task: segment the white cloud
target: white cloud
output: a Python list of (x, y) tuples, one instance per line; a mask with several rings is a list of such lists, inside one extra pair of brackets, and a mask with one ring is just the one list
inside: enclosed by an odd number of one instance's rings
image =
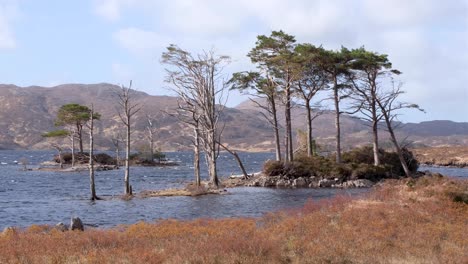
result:
[(139, 2), (143, 2), (144, 1), (134, 0), (94, 0), (94, 12), (98, 15), (107, 20), (112, 21), (116, 21), (120, 19), (122, 11), (122, 9), (134, 6), (139, 4)]
[(114, 37), (121, 46), (133, 54), (158, 58), (168, 44), (174, 43), (185, 49), (196, 52), (214, 47), (222, 54), (232, 55), (235, 69), (250, 68), (246, 54), (254, 45), (256, 35), (263, 34), (269, 35), (270, 31), (282, 29), (287, 33), (294, 35), (299, 42), (308, 42), (318, 45), (323, 44), (325, 48), (336, 49), (343, 45), (350, 48), (354, 48), (364, 45), (371, 50), (388, 54), (395, 67), (403, 71), (402, 79), (408, 92), (406, 99), (426, 105), (439, 105), (442, 110), (449, 99), (456, 100), (462, 104), (468, 102), (466, 86), (468, 82), (468, 4), (467, 0), (448, 0), (444, 1), (432, 0), (356, 0), (352, 1), (340, 0), (317, 1), (307, 0), (239, 0), (235, 1), (221, 0), (200, 0), (196, 1), (184, 0), (161, 1), (141, 0), (94, 0), (100, 15), (114, 21), (120, 18), (124, 9), (132, 9), (153, 23), (145, 26), (145, 30), (135, 27), (123, 28), (115, 33)]
[(18, 12), (17, 2), (12, 0), (7, 0), (0, 3), (0, 49), (13, 49), (16, 47), (16, 43), (14, 35), (12, 29), (12, 24), (13, 20), (17, 18)]
[(152, 56), (156, 55), (160, 56), (161, 51), (170, 44), (170, 40), (168, 37), (162, 36), (154, 32), (140, 29), (136, 28), (126, 28), (118, 31), (114, 34), (114, 38), (121, 46), (129, 51), (135, 55), (142, 56)]

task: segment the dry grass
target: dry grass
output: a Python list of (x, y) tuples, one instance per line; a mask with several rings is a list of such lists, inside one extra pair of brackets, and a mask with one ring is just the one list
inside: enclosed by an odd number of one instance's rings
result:
[(386, 182), (366, 197), (358, 200), (342, 197), (316, 202), (310, 201), (301, 209), (269, 214), (259, 219), (236, 219), (180, 221), (168, 220), (153, 223), (139, 223), (129, 226), (122, 226), (107, 230), (90, 230), (83, 232), (61, 232), (42, 226), (33, 226), (25, 230), (7, 232), (0, 236), (0, 263), (468, 263), (468, 205), (455, 199), (457, 195), (468, 193), (468, 181), (455, 180), (437, 177), (426, 177), (416, 180), (395, 180)]
[(450, 147), (433, 147), (413, 149), (412, 151), (417, 159), (421, 164), (434, 165), (445, 166), (468, 167), (468, 147), (464, 146), (452, 146)]

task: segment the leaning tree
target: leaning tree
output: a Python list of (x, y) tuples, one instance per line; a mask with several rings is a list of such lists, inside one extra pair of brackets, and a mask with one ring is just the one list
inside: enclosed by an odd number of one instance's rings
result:
[(249, 71), (251, 72), (240, 72), (234, 73), (229, 83), (232, 90), (238, 90), (243, 93), (257, 97), (255, 98), (249, 98), (255, 105), (261, 109), (260, 114), (266, 119), (273, 129), (275, 146), (276, 160), (281, 161), (281, 149), (279, 133), (280, 125), (278, 119), (278, 103), (279, 93), (277, 85), (269, 75), (264, 76), (259, 72)]
[(319, 67), (320, 55), (320, 49), (310, 44), (300, 44), (295, 47), (296, 60), (299, 65), (299, 72), (295, 87), (296, 96), (300, 98), (304, 102), (304, 106), (306, 110), (306, 121), (307, 125), (306, 140), (306, 146), (307, 154), (309, 157), (316, 154), (316, 147), (313, 138), (312, 121), (322, 113), (322, 111), (313, 112), (313, 108), (312, 101), (320, 91), (322, 91), (328, 88), (329, 81), (329, 77), (323, 69)]
[(296, 40), (295, 40), (294, 36), (286, 34), (282, 31), (272, 31), (271, 36), (259, 35), (257, 38), (256, 46), (248, 53), (248, 56), (252, 62), (256, 64), (260, 71), (267, 73), (281, 90), (285, 113), (285, 153), (286, 151), (285, 160), (288, 161), (293, 161), (293, 150), (292, 127), (291, 110), (292, 106), (293, 86), (298, 74), (297, 65), (294, 60), (295, 55), (294, 50)]

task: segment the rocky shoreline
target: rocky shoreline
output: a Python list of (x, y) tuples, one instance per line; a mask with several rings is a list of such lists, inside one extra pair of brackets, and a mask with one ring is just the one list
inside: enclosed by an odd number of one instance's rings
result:
[(260, 172), (251, 174), (251, 177), (246, 179), (238, 175), (234, 175), (223, 181), (222, 182), (223, 186), (227, 188), (240, 187), (254, 187), (287, 188), (369, 188), (376, 184), (369, 180), (365, 179), (347, 180), (343, 180), (339, 178), (323, 178), (314, 176), (308, 177), (300, 177), (293, 179), (282, 176), (268, 176)]

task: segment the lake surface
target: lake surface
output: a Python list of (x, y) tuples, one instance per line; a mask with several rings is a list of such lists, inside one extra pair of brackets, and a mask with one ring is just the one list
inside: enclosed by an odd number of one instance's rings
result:
[[(98, 195), (107, 199), (103, 201), (91, 202), (89, 198), (89, 175), (87, 171), (79, 172), (22, 171), (22, 166), (14, 163), (27, 158), (30, 168), (37, 168), (41, 162), (50, 160), (55, 153), (51, 151), (0, 151), (0, 230), (8, 226), (25, 227), (34, 224), (48, 224), (53, 225), (59, 222), (68, 223), (71, 217), (78, 216), (86, 223), (102, 227), (110, 227), (120, 224), (131, 224), (140, 221), (152, 222), (156, 220), (169, 218), (180, 219), (234, 217), (258, 217), (268, 212), (302, 206), (307, 201), (332, 197), (337, 194), (350, 195), (358, 195), (367, 191), (366, 189), (339, 190), (335, 189), (278, 189), (245, 187), (228, 189), (228, 195), (211, 195), (196, 197), (159, 197), (142, 199), (138, 198), (127, 201), (112, 197), (122, 194), (124, 190), (123, 170), (96, 172), (96, 189)], [(134, 192), (180, 187), (193, 180), (192, 153), (167, 153), (168, 158), (179, 162), (180, 166), (172, 167), (132, 167), (130, 179)], [(239, 153), (248, 172), (259, 172), (264, 161), (275, 156), (269, 153)], [(224, 177), (240, 173), (236, 163), (230, 155), (222, 153), (219, 160), (219, 176)], [(433, 169), (445, 175), (468, 177), (468, 169), (453, 169), (435, 168)], [(434, 168), (423, 167), (424, 170)]]

